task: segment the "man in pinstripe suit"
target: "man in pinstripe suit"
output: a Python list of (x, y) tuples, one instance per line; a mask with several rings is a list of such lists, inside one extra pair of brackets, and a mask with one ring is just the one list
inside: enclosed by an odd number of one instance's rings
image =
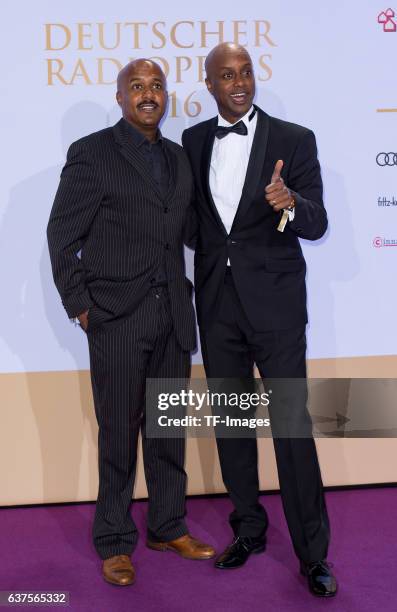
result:
[(149, 497), (147, 546), (158, 551), (172, 550), (185, 558), (206, 559), (214, 556), (215, 550), (189, 535), (184, 519), (186, 479), (184, 468), (185, 440), (146, 438), (145, 431), (144, 395), (146, 378), (187, 378), (190, 371), (190, 352), (195, 346), (195, 319), (191, 299), (192, 285), (185, 276), (183, 250), (185, 221), (192, 196), (193, 182), (188, 160), (180, 146), (162, 137), (158, 127), (166, 108), (167, 96), (165, 76), (156, 63), (142, 59), (130, 63), (119, 73), (116, 98), (124, 116), (116, 125), (85, 137), (71, 145), (49, 221), (47, 232), (54, 279), (68, 316), (77, 319), (88, 337), (93, 395), (98, 426), (99, 488), (93, 531), (94, 545), (103, 562), (103, 577), (109, 582), (119, 585), (133, 584), (136, 575), (129, 558), (137, 542), (137, 530), (129, 511), (135, 476), (138, 434), (142, 430), (144, 465)]

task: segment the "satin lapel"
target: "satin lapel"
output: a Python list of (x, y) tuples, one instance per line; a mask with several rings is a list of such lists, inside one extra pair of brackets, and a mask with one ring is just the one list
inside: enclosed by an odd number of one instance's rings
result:
[(266, 155), (269, 133), (269, 116), (260, 109), (257, 109), (258, 115), (256, 128), (248, 165), (245, 180), (241, 197), (232, 228), (232, 230), (247, 211), (256, 194), (258, 184), (262, 178), (262, 173)]
[(145, 159), (139, 150), (131, 140), (128, 134), (124, 130), (122, 126), (122, 121), (119, 121), (113, 128), (113, 132), (116, 140), (120, 148), (120, 152), (125, 158), (139, 173), (142, 177), (152, 189), (160, 200), (162, 200), (162, 196), (156, 182), (150, 172)]
[(209, 125), (205, 141), (203, 146), (201, 162), (201, 181), (205, 198), (209, 205), (216, 220), (225, 234), (227, 233), (212, 197), (209, 181), (211, 159), (215, 136), (215, 128), (217, 124), (217, 118), (214, 118)]

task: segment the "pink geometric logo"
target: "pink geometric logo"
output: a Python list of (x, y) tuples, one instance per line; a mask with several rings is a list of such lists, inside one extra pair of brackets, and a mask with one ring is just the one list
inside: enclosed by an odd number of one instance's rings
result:
[(397, 24), (395, 20), (394, 22), (395, 12), (390, 7), (388, 9), (382, 12), (378, 16), (378, 23), (383, 24), (383, 32), (397, 32)]
[(379, 237), (375, 237), (373, 240), (373, 246), (376, 248), (381, 248), (383, 245), (383, 238)]

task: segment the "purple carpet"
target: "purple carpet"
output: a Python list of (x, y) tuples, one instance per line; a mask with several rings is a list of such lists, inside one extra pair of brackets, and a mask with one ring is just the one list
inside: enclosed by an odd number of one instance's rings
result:
[[(216, 570), (211, 561), (187, 561), (170, 552), (160, 553), (146, 549), (144, 543), (146, 502), (135, 502), (133, 514), (142, 536), (133, 557), (138, 579), (134, 586), (121, 588), (106, 584), (101, 577), (101, 564), (91, 544), (91, 522), (94, 510), (92, 505), (6, 509), (1, 511), (0, 548), (2, 555), (0, 574), (0, 590), (70, 591), (70, 610), (99, 612), (150, 611), (175, 611), (192, 612), (253, 611), (257, 610), (307, 612), (327, 609), (338, 612), (397, 611), (397, 488), (329, 492), (327, 498), (332, 530), (331, 547), (329, 557), (339, 581), (339, 593), (336, 598), (327, 600), (317, 599), (308, 592), (304, 579), (298, 575), (297, 564), (288, 535), (279, 495), (263, 496), (262, 501), (268, 510), (270, 521), (267, 552), (251, 557), (242, 569), (231, 571)], [(227, 498), (202, 498), (188, 500), (188, 523), (192, 534), (214, 545), (219, 552), (229, 543), (231, 534), (226, 520), (231, 507)], [(19, 610), (50, 609), (43, 606), (17, 606)]]

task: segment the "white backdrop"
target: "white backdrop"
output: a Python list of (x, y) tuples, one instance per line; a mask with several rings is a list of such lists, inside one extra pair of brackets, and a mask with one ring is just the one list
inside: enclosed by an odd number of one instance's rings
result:
[[(45, 230), (67, 148), (77, 138), (116, 122), (121, 114), (115, 103), (115, 84), (110, 84), (120, 66), (137, 57), (155, 57), (169, 69), (168, 89), (172, 96), (162, 133), (179, 142), (183, 128), (214, 115), (216, 110), (199, 72), (206, 54), (221, 38), (212, 32), (224, 28), (224, 40), (238, 39), (252, 54), (258, 80), (256, 103), (272, 115), (312, 128), (317, 136), (330, 227), (325, 237), (316, 243), (302, 242), (308, 268), (309, 331), (309, 358), (396, 354), (395, 311), (396, 298), (397, 206), (379, 206), (378, 200), (391, 201), (397, 197), (396, 181), (397, 165), (380, 166), (375, 162), (378, 152), (396, 152), (397, 113), (376, 111), (397, 106), (397, 90), (393, 60), (397, 47), (397, 32), (384, 32), (376, 17), (386, 7), (373, 0), (324, 1), (304, 0), (255, 1), (233, 6), (223, 0), (165, 6), (165, 2), (136, 3), (96, 0), (57, 2), (38, 0), (33, 3), (8, 3), (0, 25), (2, 42), (1, 67), (2, 150), (0, 192), (0, 249), (1, 303), (0, 372), (71, 370), (89, 367), (85, 335), (69, 323), (52, 282)], [(187, 253), (188, 273), (192, 277), (192, 253)], [(202, 362), (199, 351), (193, 361)]]

